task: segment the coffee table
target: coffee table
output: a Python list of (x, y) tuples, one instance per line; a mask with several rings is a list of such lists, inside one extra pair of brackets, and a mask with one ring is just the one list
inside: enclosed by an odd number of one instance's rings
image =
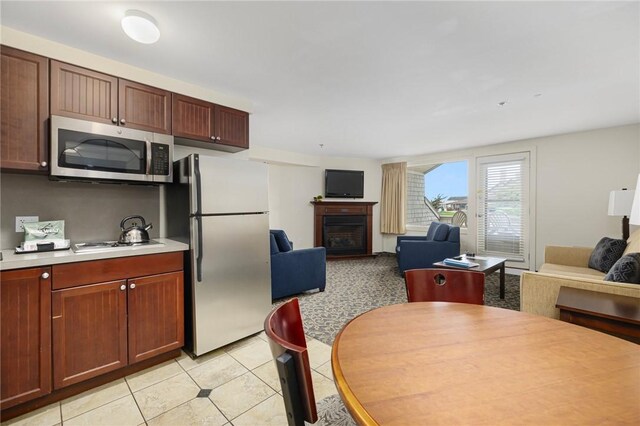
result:
[(504, 299), (505, 295), (505, 263), (507, 259), (503, 258), (487, 257), (467, 257), (463, 258), (480, 265), (479, 266), (468, 268), (447, 265), (442, 262), (433, 263), (433, 266), (440, 268), (469, 270), (479, 272), (483, 272), (486, 276), (500, 269), (500, 299)]

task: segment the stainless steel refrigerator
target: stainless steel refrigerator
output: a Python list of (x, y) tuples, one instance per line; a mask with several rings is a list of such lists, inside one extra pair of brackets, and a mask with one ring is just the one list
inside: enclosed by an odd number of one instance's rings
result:
[(262, 330), (264, 320), (271, 308), (271, 300), (267, 164), (193, 154), (174, 163), (174, 183), (163, 187), (163, 198), (165, 229), (166, 236), (189, 241), (190, 249), (185, 259), (185, 348), (194, 355), (198, 356)]

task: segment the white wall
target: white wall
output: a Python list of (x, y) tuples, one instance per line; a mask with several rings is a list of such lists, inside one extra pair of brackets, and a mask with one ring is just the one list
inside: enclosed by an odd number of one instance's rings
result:
[[(469, 150), (454, 151), (419, 157), (390, 159), (383, 162), (407, 161), (411, 164), (426, 164), (463, 159), (470, 159), (469, 183), (471, 188), (475, 188), (475, 157), (528, 150), (534, 153), (535, 160), (532, 164), (532, 172), (535, 176), (533, 200), (536, 209), (532, 212), (534, 245), (532, 249), (537, 267), (543, 262), (544, 246), (549, 245), (576, 245), (593, 247), (602, 236), (621, 237), (621, 218), (607, 216), (609, 191), (626, 187), (634, 190), (640, 167), (640, 124), (537, 138), (495, 145)], [(475, 250), (475, 223), (471, 223), (468, 234), (463, 235), (463, 250)], [(393, 252), (395, 244), (395, 236), (383, 238), (383, 250)], [(470, 202), (475, 198), (470, 189)]]
[[(379, 161), (345, 158), (318, 157), (315, 165), (306, 165), (275, 163), (270, 162), (269, 169), (269, 186), (270, 226), (274, 229), (284, 229), (296, 248), (303, 248), (314, 247), (314, 207), (310, 202), (315, 195), (324, 195), (324, 170), (329, 168), (340, 169), (363, 170), (365, 178), (364, 198), (353, 201), (374, 201), (379, 202), (381, 181), (381, 169)], [(382, 240), (379, 232), (380, 224), (379, 203), (373, 206), (373, 252), (382, 251)], [(342, 201), (352, 201), (349, 199), (335, 199)]]

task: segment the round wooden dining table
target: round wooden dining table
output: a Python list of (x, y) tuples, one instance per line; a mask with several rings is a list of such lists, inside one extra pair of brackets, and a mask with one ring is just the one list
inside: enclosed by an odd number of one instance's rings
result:
[(440, 302), (422, 302), (386, 306), (372, 310), (353, 319), (337, 335), (332, 348), (332, 368), (337, 388), (347, 408), (359, 425), (394, 425), (533, 424), (537, 425), (640, 424), (640, 345), (582, 327), (553, 319), (510, 310), (478, 305)]

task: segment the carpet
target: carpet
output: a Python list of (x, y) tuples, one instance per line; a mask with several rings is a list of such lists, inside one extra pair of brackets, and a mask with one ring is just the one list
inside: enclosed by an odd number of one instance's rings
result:
[[(358, 315), (380, 306), (407, 302), (404, 280), (399, 274), (395, 254), (381, 254), (374, 258), (332, 261), (327, 262), (327, 284), (324, 292), (303, 293), (298, 296), (306, 334), (329, 345), (333, 343), (335, 336), (346, 323)], [(495, 272), (487, 277), (485, 283), (485, 305), (515, 310), (519, 310), (519, 276), (506, 274), (506, 293), (504, 301), (499, 298), (499, 273)]]

